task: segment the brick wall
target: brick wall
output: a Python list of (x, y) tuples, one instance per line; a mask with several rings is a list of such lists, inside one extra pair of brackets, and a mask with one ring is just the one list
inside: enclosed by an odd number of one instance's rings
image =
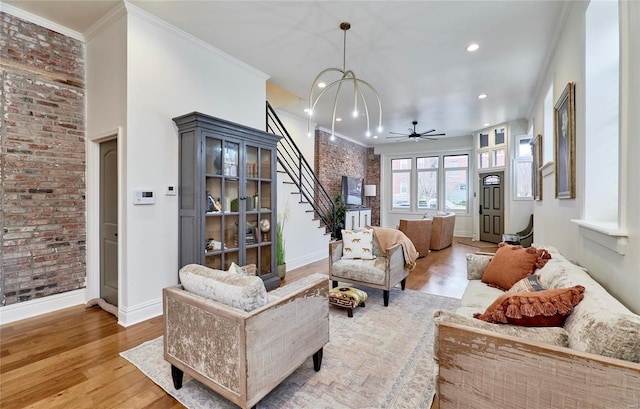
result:
[(22, 20), (5, 13), (0, 13), (1, 32), (0, 39), (0, 101), (3, 121), (0, 169), (0, 217), (1, 229), (0, 288), (3, 306), (85, 287), (86, 270), (85, 265), (85, 96), (84, 81), (85, 63), (84, 46), (82, 42)]
[[(334, 141), (330, 141), (330, 133), (317, 129), (315, 139), (315, 171), (320, 181), (333, 199), (341, 192), (341, 175), (365, 178), (365, 184), (376, 184), (380, 192), (379, 182), (380, 178), (380, 160), (379, 155), (373, 155), (373, 148), (368, 148), (343, 139), (336, 137)], [(375, 198), (371, 198), (372, 217), (371, 224), (379, 225), (379, 195)], [(365, 207), (369, 204), (369, 199), (365, 198)]]

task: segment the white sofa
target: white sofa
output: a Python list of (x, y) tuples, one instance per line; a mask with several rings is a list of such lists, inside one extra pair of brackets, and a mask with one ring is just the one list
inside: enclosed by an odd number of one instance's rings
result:
[(437, 326), (434, 355), (439, 365), (437, 397), (440, 409), (455, 408), (640, 408), (640, 317), (630, 311), (587, 274), (586, 270), (570, 262), (555, 249), (542, 246), (553, 256), (545, 266), (535, 272), (542, 287), (546, 289), (585, 286), (584, 299), (577, 305), (561, 327), (521, 327), (505, 324), (492, 324), (473, 318), (474, 313), (483, 312), (503, 291), (488, 286), (480, 281), (490, 256), (467, 254), (469, 283), (457, 312), (436, 311), (434, 316)]

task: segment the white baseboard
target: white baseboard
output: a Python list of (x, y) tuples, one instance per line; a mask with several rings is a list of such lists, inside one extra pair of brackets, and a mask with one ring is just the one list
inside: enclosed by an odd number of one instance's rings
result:
[(79, 305), (83, 305), (87, 302), (86, 290), (85, 288), (48, 296), (0, 307), (0, 324), (7, 324), (16, 321), (33, 317), (58, 310)]
[[(316, 252), (304, 255), (293, 260), (287, 260), (287, 269), (292, 270), (311, 263), (328, 257), (328, 243), (326, 250), (320, 250)], [(328, 273), (327, 271), (323, 273)]]
[(163, 314), (163, 309), (162, 298), (131, 307), (124, 307), (120, 306), (118, 310), (118, 324), (124, 327), (127, 327), (158, 316)]

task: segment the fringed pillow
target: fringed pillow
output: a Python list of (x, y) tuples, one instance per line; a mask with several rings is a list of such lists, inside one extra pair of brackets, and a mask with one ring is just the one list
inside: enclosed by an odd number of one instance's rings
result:
[(523, 278), (532, 274), (536, 268), (541, 268), (548, 260), (550, 256), (546, 250), (540, 249), (533, 247), (524, 248), (521, 246), (514, 246), (500, 243), (499, 247), (484, 271), (481, 281), (487, 284), (504, 290), (508, 290), (517, 282)]
[(483, 314), (478, 313), (474, 314), (474, 318), (493, 323), (507, 323), (516, 325), (533, 327), (561, 326), (566, 318), (572, 311), (574, 306), (578, 304), (583, 298), (584, 287), (579, 285), (570, 288), (552, 289), (534, 292), (527, 292), (507, 293), (501, 296), (492, 303)]

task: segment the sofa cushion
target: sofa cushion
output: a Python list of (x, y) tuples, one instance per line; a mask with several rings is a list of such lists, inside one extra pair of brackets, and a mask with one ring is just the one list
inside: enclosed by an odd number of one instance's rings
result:
[(523, 248), (520, 246), (502, 245), (498, 249), (486, 268), (482, 277), (482, 282), (507, 290), (518, 281), (534, 272), (537, 262), (543, 255), (544, 251), (536, 249), (535, 247)]
[(373, 229), (363, 229), (358, 231), (350, 230), (342, 230), (343, 249), (342, 258), (345, 259), (374, 259), (373, 248)]
[(180, 280), (185, 290), (201, 296), (224, 304), (248, 312), (267, 304), (268, 301), (266, 289), (262, 280), (257, 276), (242, 275), (225, 271), (211, 269), (203, 265), (189, 264), (180, 269), (179, 274)]
[[(444, 310), (436, 310), (434, 313), (434, 320), (436, 323), (443, 322), (447, 322), (490, 331), (505, 335), (513, 336), (532, 341), (542, 342), (563, 347), (568, 347), (568, 336), (565, 330), (561, 327), (552, 327), (536, 328), (519, 326), (513, 325), (495, 324), (457, 314), (453, 312)], [(438, 339), (436, 335), (435, 339)]]
[(473, 316), (484, 321), (495, 323), (507, 323), (525, 326), (560, 326), (573, 309), (583, 298), (584, 287), (579, 286), (569, 288), (545, 290), (536, 292), (505, 293), (493, 302), (483, 314), (478, 313)]
[(351, 259), (345, 259), (343, 258), (333, 263), (331, 267), (331, 276), (362, 282), (381, 285), (385, 284), (386, 277), (385, 270), (386, 258), (377, 258), (373, 260)]
[(494, 287), (491, 287), (483, 283), (479, 280), (470, 280), (461, 299), (461, 305), (456, 311), (457, 313), (466, 316), (473, 317), (473, 313), (484, 312), (488, 306), (492, 304), (498, 297), (504, 294), (504, 291)]

